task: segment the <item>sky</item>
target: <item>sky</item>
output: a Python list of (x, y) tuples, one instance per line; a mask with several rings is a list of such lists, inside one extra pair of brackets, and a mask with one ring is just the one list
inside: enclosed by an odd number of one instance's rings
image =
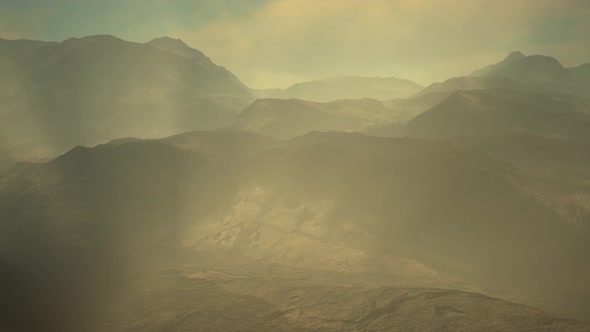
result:
[(68, 38), (99, 34), (110, 34), (129, 41), (146, 42), (156, 37), (167, 36), (181, 39), (194, 48), (201, 50), (217, 64), (226, 67), (248, 86), (255, 88), (283, 88), (297, 82), (343, 75), (356, 75), (406, 78), (424, 85), (469, 73), (488, 64), (498, 62), (514, 49), (527, 54), (541, 54), (554, 56), (567, 67), (590, 62), (590, 1), (586, 0), (0, 0), (0, 38), (60, 41)]

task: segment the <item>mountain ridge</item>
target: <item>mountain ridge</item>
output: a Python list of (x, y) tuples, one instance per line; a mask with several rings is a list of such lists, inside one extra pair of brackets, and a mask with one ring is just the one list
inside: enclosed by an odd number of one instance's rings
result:
[(0, 69), (4, 74), (0, 78), (0, 129), (3, 133), (0, 151), (11, 159), (20, 160), (35, 157), (51, 157), (76, 145), (91, 145), (124, 136), (158, 137), (191, 130), (226, 127), (240, 110), (254, 100), (250, 90), (229, 71), (215, 64), (199, 51), (189, 47), (181, 41), (169, 39), (156, 39), (147, 43), (129, 42), (110, 35), (97, 35), (70, 39), (58, 42), (0, 41)]
[(275, 89), (253, 90), (260, 97), (265, 97), (289, 99), (300, 99), (318, 102), (327, 102), (340, 99), (357, 99), (368, 98), (382, 100), (408, 97), (422, 90), (425, 87), (406, 79), (402, 79), (394, 77), (374, 77), (350, 75), (344, 75), (305, 82), (296, 83), (285, 89)]
[(282, 138), (288, 138), (298, 136), (314, 130), (337, 130), (350, 131), (361, 130), (366, 127), (379, 123), (391, 121), (396, 116), (383, 103), (377, 100), (368, 98), (335, 100), (330, 102), (315, 102), (298, 99), (287, 99), (267, 98), (257, 100), (242, 111), (233, 122), (232, 127), (242, 130), (251, 131)]
[(589, 96), (588, 87), (576, 80), (570, 70), (566, 69), (558, 60), (551, 56), (539, 55), (533, 55), (525, 56), (521, 53), (512, 53), (501, 61), (478, 70), (474, 71), (470, 76), (501, 76), (513, 80), (518, 83), (538, 89), (545, 89), (549, 91), (568, 93), (584, 96)]

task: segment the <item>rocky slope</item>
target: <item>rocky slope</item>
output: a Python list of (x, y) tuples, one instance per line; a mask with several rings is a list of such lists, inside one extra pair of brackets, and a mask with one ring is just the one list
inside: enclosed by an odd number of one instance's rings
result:
[[(45, 307), (45, 300), (62, 293), (60, 304), (53, 304), (54, 317), (69, 318), (99, 315), (135, 277), (151, 277), (154, 266), (178, 264), (241, 275), (261, 274), (269, 278), (303, 278), (319, 282), (349, 284), (366, 289), (385, 286), (430, 287), (476, 291), (522, 303), (531, 304), (570, 317), (587, 318), (590, 268), (584, 255), (590, 237), (588, 215), (559, 214), (555, 207), (563, 199), (555, 184), (542, 182), (520, 169), (463, 147), (414, 139), (385, 139), (350, 133), (312, 133), (284, 142), (242, 131), (193, 132), (160, 140), (122, 139), (92, 149), (79, 147), (48, 163), (18, 165), (0, 177), (0, 261), (23, 271), (23, 288), (35, 286), (45, 290), (36, 306)], [(589, 191), (580, 184), (578, 190)]]
[[(128, 291), (128, 296), (111, 312), (107, 320), (97, 331), (192, 331), (196, 328), (211, 331), (422, 331), (590, 331), (590, 326), (570, 320), (555, 318), (539, 310), (475, 293), (435, 289), (390, 287), (366, 288), (343, 284), (320, 283), (301, 279), (277, 279), (235, 275), (217, 271), (200, 271), (185, 267), (174, 267), (153, 274), (152, 278), (143, 281)], [(136, 303), (143, 303), (139, 311)]]

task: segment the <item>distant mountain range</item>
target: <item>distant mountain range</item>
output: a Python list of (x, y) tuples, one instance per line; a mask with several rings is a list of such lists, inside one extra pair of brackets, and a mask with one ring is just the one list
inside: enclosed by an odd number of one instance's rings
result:
[(420, 92), (419, 95), (424, 95), (432, 93), (446, 93), (448, 94), (456, 91), (465, 90), (505, 89), (509, 89), (518, 90), (523, 89), (523, 86), (507, 78), (495, 76), (464, 76), (458, 77), (451, 78), (443, 82), (434, 83)]
[(291, 86), (284, 90), (278, 89), (254, 90), (253, 93), (261, 98), (299, 99), (318, 102), (327, 102), (340, 99), (359, 99), (368, 98), (382, 100), (410, 97), (425, 88), (409, 80), (390, 77), (385, 78), (377, 77), (345, 76), (313, 81), (298, 83)]
[(576, 96), (524, 88), (508, 79), (497, 77), (459, 77), (431, 86), (415, 97), (385, 101), (367, 99), (361, 100), (343, 100), (326, 103), (314, 103), (302, 100), (260, 99), (245, 109), (233, 123), (233, 128), (284, 138), (295, 137), (310, 131), (359, 131), (379, 136), (412, 136), (436, 138), (466, 136), (489, 136), (522, 133), (533, 133), (557, 137), (590, 140), (590, 100)]
[(200, 52), (189, 47), (181, 41), (165, 37), (156, 39), (144, 44), (128, 42), (112, 36), (103, 35), (69, 39), (59, 43), (22, 40), (0, 40), (0, 150), (4, 156), (10, 155), (15, 158), (46, 157), (62, 152), (78, 144), (95, 144), (128, 135), (147, 137), (161, 136), (189, 130), (218, 128), (227, 125), (239, 111), (253, 100), (251, 93), (235, 76), (222, 67), (216, 65)]
[(143, 44), (124, 41), (115, 37), (103, 35), (69, 39), (60, 43), (23, 40), (0, 40), (0, 89), (0, 170), (16, 160), (51, 157), (76, 145), (92, 145), (122, 136), (157, 137), (195, 129), (211, 129), (232, 126), (236, 128), (282, 137), (293, 137), (314, 130), (364, 131), (368, 133), (388, 136), (416, 116), (441, 102), (456, 91), (497, 89), (518, 90), (551, 94), (562, 93), (587, 96), (590, 89), (590, 64), (565, 69), (555, 58), (543, 56), (526, 56), (519, 52), (513, 52), (500, 62), (476, 71), (469, 76), (452, 78), (442, 83), (435, 83), (426, 88), (407, 80), (392, 78), (346, 76), (296, 84), (286, 89), (251, 90), (226, 69), (216, 65), (201, 52), (188, 46), (180, 40), (167, 37), (158, 38)]
[[(22, 331), (79, 332), (97, 326), (105, 331), (276, 330), (320, 331), (399, 330), (590, 331), (590, 326), (555, 315), (590, 321), (590, 159), (590, 64), (565, 69), (555, 58), (513, 52), (497, 64), (423, 88), (411, 82), (392, 78), (344, 77), (298, 84), (284, 90), (250, 90), (234, 75), (182, 41), (166, 37), (136, 44), (110, 36), (92, 36), (58, 42), (0, 40), (0, 331), (6, 321), (26, 328)], [(538, 307), (552, 314), (516, 303)]]
[(360, 99), (340, 100), (324, 103), (313, 102), (296, 99), (259, 99), (242, 111), (232, 124), (234, 128), (282, 138), (288, 138), (302, 135), (310, 131), (328, 131), (332, 130), (351, 131), (361, 131), (368, 127), (383, 124), (391, 123), (396, 121), (396, 114), (386, 107), (382, 102), (372, 99)]
[(559, 63), (559, 61), (552, 57), (539, 55), (526, 56), (517, 51), (511, 53), (502, 61), (479, 70), (474, 71), (470, 76), (482, 76), (486, 77), (493, 76), (505, 77), (525, 86), (550, 91), (575, 94), (583, 96), (590, 97), (590, 85), (588, 85), (588, 75), (587, 64), (574, 68), (567, 69)]
[[(265, 103), (264, 111), (256, 104), (249, 107), (237, 118), (237, 128), (283, 137), (292, 137), (314, 130), (360, 131), (380, 136), (397, 136), (402, 135), (435, 136), (447, 132), (443, 136), (483, 135), (491, 133), (530, 132), (567, 137), (588, 137), (587, 114), (590, 114), (590, 102), (586, 97), (590, 90), (588, 75), (590, 68), (587, 63), (578, 67), (566, 69), (554, 58), (543, 56), (526, 56), (519, 52), (512, 52), (502, 61), (479, 70), (468, 76), (451, 78), (441, 83), (435, 83), (408, 98), (402, 98), (380, 101), (388, 111), (367, 108), (357, 114), (356, 120), (351, 118), (346, 124), (338, 120), (350, 115), (339, 109), (327, 117), (320, 104), (315, 104), (315, 108), (304, 108), (291, 101), (288, 116), (284, 107), (289, 102), (277, 100), (273, 103)], [(263, 131), (268, 126), (279, 126), (283, 124), (280, 129)], [(378, 116), (379, 121), (366, 121), (372, 116)], [(289, 131), (293, 126), (298, 127), (297, 131)], [(323, 91), (318, 86), (316, 91)]]
[(496, 89), (498, 90), (475, 90), (455, 92), (435, 106), (418, 115), (407, 124), (408, 134), (425, 137), (476, 136), (494, 136), (518, 133), (533, 133), (550, 136), (590, 140), (590, 103), (575, 104), (575, 99), (563, 97), (553, 97), (544, 93)]

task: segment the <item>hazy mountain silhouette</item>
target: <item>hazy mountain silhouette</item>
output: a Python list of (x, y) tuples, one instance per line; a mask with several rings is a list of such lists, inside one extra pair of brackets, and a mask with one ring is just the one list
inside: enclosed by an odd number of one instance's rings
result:
[(349, 131), (359, 131), (371, 126), (393, 122), (397, 116), (381, 102), (373, 99), (345, 100), (340, 100), (324, 103), (320, 103), (294, 99), (259, 99), (242, 111), (233, 124), (234, 128), (282, 138), (288, 138), (298, 136), (311, 131), (328, 131), (332, 130)]
[(283, 90), (277, 89), (255, 90), (254, 93), (263, 98), (299, 99), (320, 102), (326, 102), (341, 99), (356, 99), (369, 98), (382, 100), (408, 97), (417, 93), (424, 88), (420, 85), (408, 80), (391, 77), (384, 78), (380, 77), (342, 76), (307, 82), (297, 83)]
[(192, 48), (187, 45), (180, 39), (175, 39), (165, 36), (166, 37), (155, 38), (148, 42), (149, 45), (184, 56), (200, 60), (202, 63), (211, 65), (213, 62), (200, 51)]
[(165, 38), (155, 39), (145, 44), (124, 41), (113, 36), (102, 35), (80, 38), (71, 38), (60, 43), (19, 40), (0, 40), (1, 73), (0, 80), (0, 148), (3, 155), (10, 155), (16, 158), (50, 156), (80, 144), (95, 144), (122, 136), (156, 137), (194, 129), (206, 129), (227, 126), (236, 114), (252, 100), (250, 92), (235, 76), (222, 67), (216, 65), (200, 52), (185, 45), (182, 41)]
[[(384, 102), (386, 106), (398, 114), (403, 114), (403, 120), (367, 128), (364, 132), (380, 136), (414, 135), (436, 137), (449, 136), (504, 134), (521, 131), (580, 138), (585, 136), (587, 118), (582, 114), (590, 112), (590, 103), (585, 99), (566, 95), (562, 93), (586, 96), (590, 88), (590, 72), (588, 64), (566, 69), (556, 59), (545, 56), (526, 56), (516, 50), (510, 53), (503, 61), (473, 72), (471, 76), (451, 78), (443, 82), (433, 83), (414, 97)], [(410, 119), (412, 123), (404, 126)], [(432, 108), (433, 112), (424, 112)]]
[(581, 84), (575, 79), (573, 74), (561, 65), (558, 60), (552, 57), (540, 55), (525, 56), (519, 52), (511, 52), (505, 59), (498, 63), (473, 72), (470, 76), (498, 76), (510, 79), (522, 85), (538, 89), (543, 89), (551, 91), (576, 94), (588, 96), (588, 87)]
[(590, 104), (577, 104), (567, 98), (560, 96), (553, 97), (549, 95), (540, 93), (511, 90), (473, 90), (456, 92), (437, 105), (419, 115), (407, 124), (407, 133), (418, 136), (439, 137), (466, 136), (483, 136), (504, 135), (518, 133), (534, 133), (567, 138), (590, 139)]
[(481, 77), (477, 76), (465, 76), (459, 77), (451, 78), (443, 82), (437, 82), (432, 84), (418, 94), (423, 95), (431, 93), (451, 93), (456, 91), (465, 90), (503, 89), (512, 89), (514, 90), (523, 89), (523, 87), (514, 81), (502, 77), (490, 76), (489, 77), (485, 76)]
[(590, 65), (588, 62), (577, 67), (566, 68), (572, 73), (573, 77), (582, 84), (589, 89), (590, 89)]
[(391, 115), (389, 123), (380, 123), (369, 126), (362, 130), (363, 133), (378, 136), (390, 137), (403, 135), (403, 129), (407, 123), (418, 115), (433, 107), (448, 97), (452, 92), (432, 92), (424, 94), (421, 93), (415, 96), (409, 98), (388, 100), (382, 102), (390, 111)]
[(472, 73), (472, 76), (484, 76), (492, 74), (497, 70), (501, 70), (507, 67), (513, 63), (526, 58), (524, 54), (519, 51), (512, 51), (507, 57), (498, 63), (489, 65), (481, 69), (477, 70)]

